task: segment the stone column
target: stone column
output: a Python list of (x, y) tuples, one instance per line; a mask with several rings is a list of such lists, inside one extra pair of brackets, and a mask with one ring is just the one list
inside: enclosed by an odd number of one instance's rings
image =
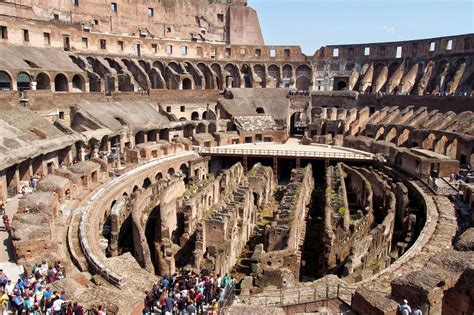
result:
[(81, 142), (78, 152), (78, 157), (79, 161), (85, 161), (85, 149), (83, 144)]
[(5, 173), (1, 173), (3, 174), (0, 174), (0, 201), (4, 201), (7, 199), (8, 195), (6, 178), (6, 174)]

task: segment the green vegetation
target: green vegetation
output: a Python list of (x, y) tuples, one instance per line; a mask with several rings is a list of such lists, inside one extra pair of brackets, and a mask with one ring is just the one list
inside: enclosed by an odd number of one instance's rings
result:
[(346, 208), (345, 207), (341, 207), (338, 209), (338, 213), (342, 216), (344, 216), (345, 212), (346, 212)]
[(371, 190), (371, 185), (369, 181), (365, 181), (365, 185), (368, 190)]

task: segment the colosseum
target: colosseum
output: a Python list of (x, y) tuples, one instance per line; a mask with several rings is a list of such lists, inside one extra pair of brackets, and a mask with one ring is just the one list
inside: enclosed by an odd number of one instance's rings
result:
[(474, 314), (474, 173), (474, 34), (396, 42), (326, 46), (307, 56), (299, 46), (266, 46), (256, 11), (243, 0), (112, 0), (1, 0), (0, 7), (0, 201), (4, 224), (1, 229), (0, 286), (10, 297), (9, 307), (14, 314), (54, 314), (110, 314), (194, 314), (258, 314)]

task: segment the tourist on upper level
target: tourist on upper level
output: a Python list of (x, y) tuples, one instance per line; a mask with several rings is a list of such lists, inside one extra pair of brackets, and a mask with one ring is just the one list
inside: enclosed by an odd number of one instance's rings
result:
[(410, 306), (408, 305), (408, 301), (405, 299), (402, 304), (399, 305), (399, 309), (401, 314), (403, 315), (407, 315), (412, 314), (412, 310)]

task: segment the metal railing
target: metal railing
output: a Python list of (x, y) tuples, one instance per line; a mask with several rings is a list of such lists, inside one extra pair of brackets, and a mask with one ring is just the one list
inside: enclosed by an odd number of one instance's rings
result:
[(244, 156), (259, 156), (282, 157), (291, 157), (310, 158), (333, 159), (360, 160), (375, 160), (374, 155), (370, 154), (342, 152), (322, 152), (298, 150), (277, 150), (255, 149), (244, 149), (222, 148), (217, 147), (213, 148), (201, 147), (195, 150), (201, 154), (227, 155)]
[(300, 287), (291, 289), (269, 290), (264, 291), (262, 294), (238, 295), (237, 298), (242, 304), (251, 305), (259, 305), (267, 307), (279, 307), (302, 304), (340, 299), (341, 300), (349, 305), (351, 305), (354, 289), (344, 287), (340, 285), (335, 286), (327, 285), (320, 285), (322, 286)]
[[(458, 191), (450, 184), (443, 179), (437, 178), (432, 178), (429, 176), (419, 176), (419, 179), (431, 189), (435, 194), (440, 195), (448, 196), (453, 195), (457, 195)], [(445, 185), (440, 185), (440, 183), (444, 184)]]
[(231, 307), (235, 299), (235, 287), (233, 284), (231, 285), (228, 284), (225, 288), (224, 294), (223, 294), (219, 300), (219, 310), (218, 314), (221, 315), (221, 314), (225, 314), (225, 311), (230, 307)]

